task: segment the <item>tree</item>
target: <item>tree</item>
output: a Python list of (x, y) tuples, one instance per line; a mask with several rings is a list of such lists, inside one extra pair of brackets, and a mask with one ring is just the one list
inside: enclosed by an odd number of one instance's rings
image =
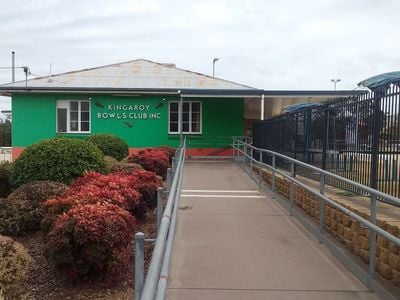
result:
[(5, 121), (0, 121), (0, 147), (11, 147), (11, 122), (7, 120)]

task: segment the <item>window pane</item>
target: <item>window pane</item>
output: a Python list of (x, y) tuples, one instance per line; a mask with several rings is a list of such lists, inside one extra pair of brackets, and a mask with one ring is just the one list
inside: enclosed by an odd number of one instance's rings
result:
[(81, 111), (89, 111), (89, 102), (85, 101), (83, 102), (81, 102)]
[(78, 122), (76, 121), (71, 121), (70, 124), (70, 131), (78, 131)]
[(182, 118), (183, 118), (183, 122), (188, 122), (189, 120), (189, 113), (184, 112)]
[(89, 131), (89, 124), (91, 123), (87, 122), (81, 122), (81, 131)]
[(189, 104), (191, 103), (187, 102), (184, 102), (183, 105), (183, 112), (189, 112)]
[(70, 110), (73, 111), (78, 111), (78, 101), (71, 101), (70, 104)]
[(192, 122), (200, 122), (200, 113), (192, 113)]
[(71, 123), (73, 121), (78, 121), (78, 112), (72, 112), (71, 110), (70, 115), (70, 119)]
[(89, 112), (81, 112), (81, 119), (82, 123), (84, 121), (89, 121)]
[(171, 102), (170, 105), (170, 109), (171, 113), (172, 111), (174, 112), (178, 112), (179, 106), (177, 102)]
[(67, 130), (67, 109), (63, 108), (59, 108), (58, 110), (57, 108), (57, 132), (66, 132)]
[(178, 122), (179, 114), (177, 113), (170, 113), (170, 121), (173, 122)]
[(189, 132), (189, 123), (184, 123), (182, 124), (183, 126), (183, 132)]
[(192, 112), (200, 112), (200, 103), (196, 102), (193, 102), (192, 105)]
[(178, 132), (179, 129), (178, 124), (179, 123), (172, 123), (171, 121), (170, 126), (170, 132)]
[(200, 131), (200, 123), (192, 123), (192, 132), (194, 132), (199, 133)]

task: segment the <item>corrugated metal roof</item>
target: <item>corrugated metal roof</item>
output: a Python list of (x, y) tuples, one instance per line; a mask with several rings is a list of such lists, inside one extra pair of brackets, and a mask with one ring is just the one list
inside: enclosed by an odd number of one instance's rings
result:
[[(93, 68), (53, 75), (51, 78), (49, 76), (36, 78), (28, 80), (27, 86), (33, 88), (87, 88), (134, 89), (138, 88), (147, 89), (228, 89), (253, 90), (254, 88), (244, 85), (179, 68), (176, 68), (174, 64), (164, 64), (142, 59), (138, 59), (131, 61), (125, 62)], [(2, 88), (25, 87), (25, 81), (19, 81), (17, 82), (3, 85)]]

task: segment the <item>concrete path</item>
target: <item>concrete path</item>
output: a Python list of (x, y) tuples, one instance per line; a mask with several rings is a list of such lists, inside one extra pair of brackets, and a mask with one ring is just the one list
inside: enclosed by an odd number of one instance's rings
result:
[(338, 261), (312, 236), (303, 230), (302, 226), (273, 200), (260, 193), (257, 187), (239, 167), (230, 162), (189, 162), (185, 162), (185, 169), (182, 196), (180, 205), (167, 295), (167, 299), (251, 299), (294, 299), (298, 300), (309, 299), (344, 299), (380, 299), (370, 291)]

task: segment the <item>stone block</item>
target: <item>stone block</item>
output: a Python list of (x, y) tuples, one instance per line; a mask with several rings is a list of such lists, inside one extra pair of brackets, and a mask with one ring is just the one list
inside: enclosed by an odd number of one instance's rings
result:
[(390, 266), (386, 264), (379, 262), (377, 264), (377, 270), (385, 279), (392, 280), (393, 278), (393, 272)]
[(393, 268), (398, 271), (400, 271), (400, 256), (396, 254), (390, 253), (389, 256), (389, 265)]
[(345, 227), (344, 230), (344, 235), (345, 239), (351, 241), (353, 237), (353, 233), (351, 229), (347, 227)]
[(351, 218), (345, 215), (344, 215), (342, 219), (343, 220), (342, 222), (345, 227), (351, 227), (352, 220), (351, 219)]
[(389, 257), (391, 253), (386, 249), (381, 247), (378, 247), (377, 250), (377, 260), (380, 262), (387, 264), (389, 264)]

